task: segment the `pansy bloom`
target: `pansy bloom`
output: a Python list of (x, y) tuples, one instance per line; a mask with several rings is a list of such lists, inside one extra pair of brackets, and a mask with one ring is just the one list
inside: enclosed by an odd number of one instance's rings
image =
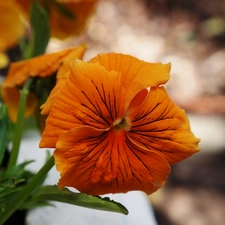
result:
[[(17, 117), (18, 107), (20, 95), (20, 91), (19, 90), (29, 78), (40, 78), (44, 79), (50, 77), (54, 79), (47, 81), (51, 83), (47, 87), (48, 94), (54, 86), (56, 81), (56, 72), (57, 74), (57, 78), (59, 78), (65, 73), (70, 70), (69, 62), (76, 58), (82, 59), (83, 55), (86, 50), (87, 46), (84, 44), (77, 47), (65, 49), (61, 51), (43, 55), (35, 57), (30, 59), (17, 62), (11, 64), (6, 78), (3, 82), (1, 88), (2, 95), (3, 101), (7, 104), (9, 112), (9, 116), (12, 121), (15, 122)], [(38, 94), (36, 90), (29, 92), (25, 113), (25, 118), (35, 113), (38, 106), (38, 102), (40, 98), (39, 94), (43, 94), (44, 90), (41, 86)]]
[[(84, 28), (88, 19), (92, 14), (95, 8), (95, 6), (98, 0), (50, 0), (52, 1), (46, 0), (39, 0), (42, 6), (46, 8), (49, 14), (49, 19), (51, 30), (51, 36), (56, 38), (63, 39), (73, 35), (78, 35)], [(29, 7), (33, 0), (16, 0), (23, 8), (25, 12), (29, 13)]]
[(49, 114), (39, 147), (48, 147), (55, 148), (54, 155), (56, 167), (61, 176), (58, 185), (61, 189), (66, 186), (74, 187), (80, 191), (88, 194), (97, 195), (109, 193), (117, 193), (135, 190), (141, 190), (148, 194), (152, 193), (163, 185), (170, 171), (170, 166), (186, 158), (199, 151), (198, 143), (199, 139), (194, 136), (190, 129), (189, 121), (184, 111), (172, 102), (163, 86), (169, 80), (170, 64), (148, 63), (128, 55), (110, 53), (96, 56), (87, 63), (77, 59), (70, 64), (71, 69), (55, 87), (50, 96), (51, 101), (47, 101), (43, 107), (43, 113)]

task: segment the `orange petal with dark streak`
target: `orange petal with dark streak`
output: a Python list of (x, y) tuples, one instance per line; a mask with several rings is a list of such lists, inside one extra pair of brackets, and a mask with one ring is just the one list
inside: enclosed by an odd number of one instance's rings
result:
[(155, 191), (163, 185), (170, 171), (170, 167), (166, 160), (158, 154), (154, 152), (144, 150), (133, 144), (126, 136), (125, 130), (114, 130), (113, 128), (109, 131), (102, 131), (89, 127), (81, 127), (79, 128), (75, 128), (61, 135), (58, 142), (54, 154), (56, 166), (61, 175), (61, 177), (58, 184), (60, 188), (67, 186), (74, 187), (80, 191), (88, 194), (97, 195), (109, 193), (123, 193), (134, 190), (141, 190), (149, 194)]
[[(20, 93), (19, 92), (18, 87), (21, 87), (26, 81), (29, 77), (41, 77), (52, 76), (58, 69), (58, 73), (57, 75), (59, 79), (64, 76), (62, 75), (70, 70), (69, 62), (70, 62), (76, 58), (81, 58), (83, 55), (87, 47), (85, 44), (84, 44), (74, 48), (66, 49), (61, 51), (36, 57), (26, 60), (13, 63), (10, 66), (10, 68), (5, 80), (3, 81), (2, 86), (2, 97), (4, 101), (8, 106), (10, 118), (15, 123), (18, 109), (18, 101)], [(33, 114), (37, 106), (37, 98), (33, 95), (29, 94), (28, 98), (28, 102), (27, 106), (25, 110), (25, 116), (27, 117)]]
[(98, 63), (104, 67), (109, 71), (116, 71), (121, 73), (122, 77), (122, 83), (126, 90), (127, 96), (126, 108), (127, 108), (131, 100), (135, 97), (137, 93), (146, 88), (154, 86), (158, 86), (164, 84), (169, 80), (170, 64), (152, 63), (146, 62), (138, 59), (132, 56), (128, 55), (113, 53), (109, 53), (107, 54), (100, 54), (89, 61), (89, 62), (94, 63)]
[(194, 136), (190, 129), (189, 121), (184, 111), (172, 102), (168, 95), (163, 87), (158, 87), (160, 88), (152, 87), (149, 94), (141, 106), (135, 111), (128, 116), (132, 122), (132, 127), (129, 133), (129, 136), (133, 142), (142, 147), (158, 153), (162, 155), (170, 164), (176, 163), (186, 158), (199, 151), (198, 143), (200, 140)]
[(113, 71), (110, 72), (106, 70), (98, 64), (85, 63), (78, 59), (71, 63), (71, 71), (65, 83), (60, 90), (60, 94), (57, 95), (55, 99), (46, 123), (46, 127), (41, 138), (40, 147), (54, 147), (59, 137), (63, 132), (82, 125), (88, 125), (98, 129), (108, 129), (113, 126), (114, 121), (119, 118), (122, 118), (124, 114), (125, 94), (125, 90), (121, 84), (121, 75)]

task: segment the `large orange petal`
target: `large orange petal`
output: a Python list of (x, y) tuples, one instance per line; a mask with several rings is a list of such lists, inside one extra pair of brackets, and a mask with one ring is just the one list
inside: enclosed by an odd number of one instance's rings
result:
[[(1, 90), (2, 97), (4, 100), (4, 102), (8, 107), (9, 118), (14, 122), (16, 122), (17, 118), (19, 101), (20, 97), (20, 93), (18, 89), (14, 88), (5, 88)], [(25, 111), (25, 117), (27, 117), (31, 115), (31, 114), (35, 112), (38, 106), (38, 101), (35, 95), (33, 94), (29, 94), (27, 100)]]
[[(82, 58), (87, 46), (84, 44), (74, 48), (66, 49), (62, 51), (49, 54), (47, 54), (30, 59), (18, 62), (12, 63), (6, 78), (2, 84), (2, 96), (4, 101), (9, 107), (9, 113), (11, 120), (15, 122), (15, 119), (17, 115), (18, 104), (19, 96), (19, 92), (18, 87), (21, 87), (29, 77), (39, 77), (52, 76), (58, 70), (57, 78), (58, 76), (59, 80), (63, 75), (65, 73), (70, 70), (69, 63), (76, 58)], [(28, 98), (28, 102), (25, 115), (26, 117), (32, 115), (37, 106), (37, 100), (34, 95), (29, 94)], [(36, 99), (34, 102), (34, 98)]]
[(113, 126), (115, 120), (124, 116), (124, 101), (125, 91), (121, 83), (121, 75), (115, 72), (109, 72), (98, 64), (92, 64), (83, 62), (78, 59), (71, 63), (71, 71), (68, 78), (65, 83), (56, 95), (53, 106), (50, 112), (40, 145), (42, 147), (55, 147), (55, 144), (60, 134), (76, 126), (87, 125), (100, 129), (108, 129)]
[(57, 79), (61, 79), (59, 78), (64, 77), (64, 74), (70, 70), (70, 62), (71, 62), (77, 58), (80, 59), (82, 59), (84, 54), (88, 47), (88, 45), (86, 44), (82, 44), (78, 46), (72, 49), (74, 50), (72, 51), (68, 54), (66, 55), (68, 56), (64, 57), (59, 69), (57, 73)]
[(146, 151), (136, 146), (126, 138), (126, 133), (122, 130), (117, 131), (113, 130), (103, 132), (90, 127), (81, 127), (79, 128), (75, 128), (61, 135), (57, 143), (57, 147), (54, 153), (56, 166), (61, 175), (59, 182), (59, 187), (62, 188), (65, 186), (75, 187), (80, 191), (88, 194), (97, 195), (109, 193), (115, 193), (126, 192), (134, 190), (141, 190), (149, 194), (155, 191), (163, 185), (170, 171), (170, 167), (165, 159), (158, 154), (151, 151)]
[(167, 82), (170, 76), (169, 74), (170, 70), (170, 64), (166, 64), (164, 65), (160, 63), (149, 63), (138, 59), (132, 56), (114, 53), (109, 53), (107, 54), (101, 54), (95, 57), (88, 62), (92, 62), (90, 63), (96, 62), (105, 67), (107, 70), (120, 72), (122, 75), (122, 82), (124, 86), (127, 91), (127, 97), (126, 108), (129, 105), (131, 100), (135, 97), (137, 93), (146, 88), (154, 86), (158, 86)]
[(70, 62), (72, 62), (75, 58), (81, 59), (83, 56), (87, 47), (87, 45), (85, 44), (83, 44), (76, 48), (76, 58), (75, 55), (74, 54), (70, 54), (65, 58), (64, 59), (62, 64), (59, 69), (57, 73), (57, 81), (56, 85), (52, 91), (51, 92), (47, 100), (41, 107), (42, 111), (41, 113), (46, 115), (50, 113), (52, 106), (57, 95), (61, 88), (62, 88), (68, 77), (70, 69)]
[(86, 45), (80, 45), (80, 46), (73, 48), (69, 48), (61, 51), (43, 55), (32, 58), (27, 60), (16, 62), (11, 64), (9, 71), (6, 78), (3, 82), (2, 87), (12, 87), (19, 86), (23, 85), (26, 80), (30, 77), (44, 77), (53, 75), (60, 67), (62, 67), (59, 74), (59, 77), (61, 77), (63, 73), (69, 71), (69, 62), (76, 58), (82, 58), (83, 55), (87, 47)]
[(139, 108), (140, 106), (144, 101), (148, 94), (149, 93), (147, 89), (144, 89), (142, 90), (138, 93), (137, 94), (132, 100), (128, 108), (127, 113), (128, 114), (132, 113), (133, 111), (137, 110), (138, 106)]
[(4, 51), (8, 48), (13, 46), (14, 44), (18, 43), (19, 39), (25, 34), (25, 26), (21, 18), (20, 14), (20, 10), (16, 2), (12, 1), (0, 1), (0, 13), (1, 17), (0, 22), (0, 52)]
[(63, 87), (67, 80), (70, 73), (70, 71), (68, 71), (68, 72), (64, 74), (65, 75), (60, 77), (62, 78), (59, 78), (55, 86), (50, 93), (50, 95), (48, 97), (47, 101), (40, 107), (42, 111), (41, 112), (42, 115), (46, 115), (50, 114), (52, 108), (56, 98), (62, 87)]
[(140, 107), (135, 111), (129, 115), (132, 125), (129, 135), (132, 141), (141, 146), (145, 148), (156, 152), (160, 154), (171, 164), (176, 163), (186, 158), (199, 151), (198, 143), (199, 139), (195, 137), (191, 131), (188, 119), (184, 111), (172, 102), (163, 87), (152, 87), (150, 92), (146, 99)]

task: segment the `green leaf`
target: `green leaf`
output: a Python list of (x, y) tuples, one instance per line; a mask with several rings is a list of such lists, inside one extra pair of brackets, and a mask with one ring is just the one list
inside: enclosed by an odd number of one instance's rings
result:
[(30, 172), (25, 170), (25, 167), (29, 164), (35, 161), (33, 160), (28, 160), (30, 161), (26, 161), (20, 164), (13, 167), (6, 171), (0, 171), (0, 178), (2, 179), (7, 178), (14, 177), (18, 179), (23, 179), (25, 175), (29, 178), (33, 177), (33, 173)]
[(32, 35), (25, 49), (24, 50), (24, 54), (23, 56), (25, 59), (44, 54), (50, 38), (50, 31), (49, 20), (47, 12), (43, 9), (37, 1), (33, 1), (31, 5), (30, 12), (30, 20), (32, 32)]
[[(6, 203), (7, 202), (3, 201), (3, 206), (0, 205), (0, 224), (4, 224), (9, 217), (18, 209), (22, 206), (27, 199), (34, 193), (35, 193), (35, 190), (38, 190), (38, 186), (42, 184), (41, 183), (45, 177), (46, 175), (53, 166), (54, 164), (54, 158), (52, 155), (49, 159), (42, 167), (30, 180), (27, 184), (28, 185), (24, 185), (23, 187), (11, 201)], [(3, 213), (1, 215), (1, 211), (5, 213)], [(15, 189), (18, 190), (19, 187)], [(0, 191), (1, 193), (1, 188)], [(1, 201), (1, 197), (0, 199)]]
[(49, 203), (48, 201), (42, 200), (36, 200), (38, 201), (24, 202), (23, 205), (19, 208), (20, 210), (27, 209), (31, 209), (39, 207), (51, 206), (54, 207), (54, 204)]
[(0, 209), (3, 209), (16, 197), (21, 190), (21, 189), (32, 176), (33, 178), (33, 173), (30, 172), (25, 170), (25, 166), (34, 161), (25, 161), (25, 162), (13, 167), (6, 171), (4, 170), (0, 170)]
[(0, 191), (0, 206), (1, 204), (5, 204), (5, 205), (9, 203), (10, 201), (14, 199), (16, 195), (20, 192), (22, 187), (8, 187), (2, 188), (1, 186)]
[(2, 160), (3, 160), (6, 148), (6, 146), (8, 142), (9, 134), (10, 134), (9, 129), (10, 129), (9, 124), (8, 114), (7, 107), (6, 105), (2, 104), (0, 107), (0, 165), (2, 164)]
[(0, 187), (9, 188), (13, 188), (17, 186), (15, 185), (17, 185), (24, 182), (25, 180), (26, 179), (21, 179), (17, 180), (15, 177), (11, 177), (9, 178), (5, 178), (0, 180)]
[(10, 203), (17, 195), (21, 190), (21, 188), (0, 188), (0, 209), (3, 210), (7, 204), (11, 204)]
[(56, 201), (70, 204), (88, 208), (99, 210), (115, 212), (127, 215), (128, 214), (128, 210), (121, 204), (112, 200), (111, 200), (107, 197), (103, 198), (98, 196), (93, 196), (82, 193), (75, 193), (65, 188), (61, 190), (55, 185), (51, 186), (46, 186), (41, 188), (30, 200), (30, 201), (43, 200)]

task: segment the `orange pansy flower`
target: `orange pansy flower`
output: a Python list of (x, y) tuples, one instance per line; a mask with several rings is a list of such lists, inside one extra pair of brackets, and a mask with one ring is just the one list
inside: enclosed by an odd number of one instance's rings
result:
[(1, 17), (0, 22), (0, 52), (2, 52), (6, 50), (16, 44), (20, 38), (24, 35), (25, 31), (25, 27), (20, 15), (20, 9), (16, 2), (12, 1), (0, 1), (0, 13)]
[[(32, 58), (27, 60), (16, 62), (11, 64), (6, 78), (3, 82), (1, 87), (2, 97), (4, 101), (8, 106), (9, 112), (9, 116), (14, 123), (17, 117), (17, 113), (20, 94), (19, 90), (30, 77), (36, 77), (43, 78), (53, 76), (57, 71), (57, 77), (61, 77), (65, 72), (69, 71), (69, 63), (76, 58), (81, 59), (87, 47), (85, 44), (84, 44), (74, 48), (69, 48), (61, 51)], [(31, 115), (36, 111), (38, 104), (38, 97), (33, 93), (29, 93), (28, 97), (25, 115), (27, 117)], [(52, 85), (53, 88), (55, 81)], [(50, 89), (52, 87), (47, 87)]]
[(172, 102), (162, 85), (169, 80), (170, 64), (163, 65), (159, 63), (148, 63), (128, 55), (111, 53), (98, 55), (87, 63), (77, 59), (71, 63), (71, 69), (57, 85), (50, 96), (51, 101), (47, 101), (43, 107), (43, 112), (49, 114), (39, 147), (49, 147), (56, 148), (54, 152), (55, 162), (57, 169), (60, 173), (61, 177), (58, 184), (60, 188), (67, 186), (74, 187), (83, 192), (94, 195), (124, 192), (135, 190), (141, 190), (149, 194), (155, 191), (163, 185), (170, 171), (170, 165), (180, 161), (199, 151), (198, 143), (199, 139), (194, 136), (190, 130), (190, 126), (185, 112)]
[[(51, 36), (61, 39), (64, 39), (72, 35), (78, 35), (84, 28), (86, 24), (87, 20), (92, 14), (95, 8), (95, 6), (98, 0), (50, 0), (52, 1), (46, 0), (39, 0), (39, 1), (43, 6), (47, 8), (49, 14), (49, 18), (51, 31)], [(25, 11), (29, 12), (29, 8), (32, 1), (33, 0), (17, 0), (18, 3), (23, 7)], [(62, 13), (63, 12), (59, 10), (58, 4), (62, 5), (62, 7), (69, 11), (72, 16), (73, 14), (73, 18)]]

